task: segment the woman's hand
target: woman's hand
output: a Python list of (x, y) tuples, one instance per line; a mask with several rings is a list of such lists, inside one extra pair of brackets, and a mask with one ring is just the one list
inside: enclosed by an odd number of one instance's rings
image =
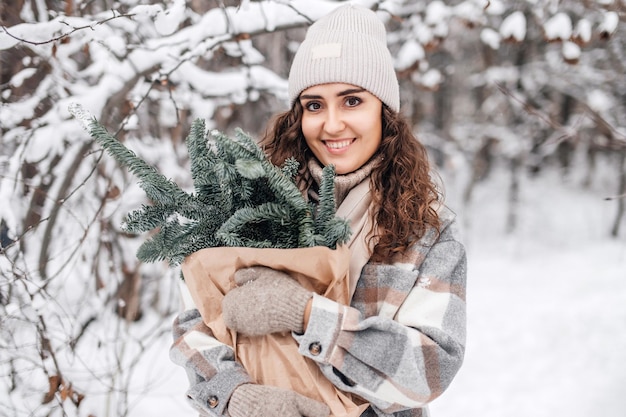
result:
[(238, 270), (235, 274), (235, 282), (240, 286), (227, 293), (222, 303), (223, 318), (227, 327), (240, 333), (252, 336), (266, 335), (277, 332), (291, 331), (303, 334), (305, 310), (313, 294), (302, 287), (286, 273), (266, 267), (258, 266)]
[(228, 412), (231, 417), (252, 417), (269, 416), (292, 417), (328, 417), (330, 413), (329, 407), (322, 403), (301, 395), (293, 391), (271, 386), (251, 384), (244, 384), (236, 388), (231, 397), (228, 407)]

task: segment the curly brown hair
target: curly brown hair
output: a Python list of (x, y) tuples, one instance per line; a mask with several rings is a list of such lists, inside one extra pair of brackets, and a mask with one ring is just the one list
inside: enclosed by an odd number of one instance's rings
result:
[[(373, 216), (378, 228), (377, 235), (369, 237), (378, 239), (370, 260), (376, 262), (387, 262), (395, 256), (404, 253), (413, 242), (423, 236), (430, 226), (439, 231), (440, 223), (436, 208), (442, 200), (442, 194), (431, 177), (431, 169), (426, 149), (416, 138), (404, 117), (383, 104), (382, 116), (383, 138), (377, 154), (382, 156), (381, 161), (374, 169), (370, 177), (374, 205)], [(307, 189), (312, 182), (306, 161), (313, 156), (305, 142), (301, 129), (301, 123), (303, 111), (302, 105), (297, 99), (291, 109), (276, 116), (270, 123), (260, 143), (273, 163), (279, 166), (292, 156), (301, 166), (298, 185), (303, 189)]]

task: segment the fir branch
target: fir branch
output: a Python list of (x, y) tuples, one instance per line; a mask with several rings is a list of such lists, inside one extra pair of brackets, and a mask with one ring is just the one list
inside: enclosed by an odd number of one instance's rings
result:
[(214, 154), (208, 150), (208, 142), (205, 133), (205, 122), (201, 119), (197, 119), (192, 124), (186, 143), (190, 159), (191, 171), (192, 178), (196, 192), (201, 192), (202, 187), (208, 184), (214, 179), (211, 171), (211, 167), (215, 162)]
[(281, 170), (267, 160), (262, 162), (268, 171), (268, 186), (273, 193), (280, 199), (292, 205), (297, 212), (303, 214), (307, 212), (308, 206), (300, 191), (292, 180), (284, 176)]
[[(216, 232), (216, 236), (225, 243), (225, 246), (269, 247), (276, 247), (280, 248), (289, 247), (285, 242), (276, 241), (270, 238), (257, 241), (242, 236), (241, 231), (245, 228), (253, 228), (255, 224), (266, 223), (274, 223), (286, 229), (290, 235), (298, 237), (300, 231), (297, 227), (293, 227), (294, 223), (289, 209), (283, 205), (271, 202), (252, 207), (244, 207), (236, 211)], [(293, 238), (289, 241), (298, 241)]]
[(316, 214), (315, 223), (316, 234), (322, 239), (316, 242), (318, 245), (327, 246), (333, 249), (338, 245), (346, 243), (351, 235), (351, 231), (348, 224), (344, 221), (335, 217), (336, 207), (334, 189), (335, 169), (333, 165), (328, 165), (322, 169), (322, 176), (319, 193), (319, 203)]
[(295, 180), (299, 167), (298, 162), (290, 157), (281, 169), (272, 164), (257, 143), (238, 128), (234, 139), (216, 131), (210, 131), (211, 140), (207, 139), (205, 121), (198, 119), (193, 123), (186, 143), (190, 158), (191, 178), (196, 192), (189, 194), (127, 148), (78, 105), (73, 105), (69, 110), (83, 125), (90, 134), (120, 165), (125, 167), (139, 179), (141, 187), (154, 205), (145, 205), (126, 216), (123, 226), (128, 232), (137, 233), (153, 231), (153, 235), (140, 246), (136, 256), (143, 262), (168, 261), (171, 266), (178, 265), (190, 254), (204, 248), (220, 246), (240, 246), (262, 248), (291, 248), (324, 245), (333, 248), (346, 241), (351, 233), (347, 221), (335, 217), (334, 184), (335, 171), (332, 167), (325, 169), (320, 193), (319, 208), (307, 202), (296, 185)]
[(317, 210), (315, 221), (315, 231), (320, 234), (325, 234), (324, 227), (325, 224), (334, 217), (335, 209), (334, 183), (335, 173), (335, 169), (333, 165), (328, 165), (323, 168), (319, 192), (319, 204)]
[(161, 174), (152, 166), (147, 163), (110, 134), (105, 128), (94, 119), (89, 126), (89, 132), (94, 139), (122, 166), (126, 168), (140, 180), (140, 185), (150, 199), (154, 201), (159, 201), (166, 205), (174, 204), (186, 194), (178, 185)]
[(137, 258), (143, 262), (154, 262), (167, 261), (174, 264), (177, 264), (170, 255), (170, 251), (163, 248), (168, 248), (167, 242), (165, 238), (165, 234), (160, 232), (145, 240), (139, 248), (136, 254)]
[(223, 222), (230, 214), (221, 207), (211, 202), (207, 203), (195, 198), (184, 202), (180, 202), (175, 209), (175, 212), (185, 219), (199, 221), (207, 221)]
[(299, 238), (298, 242), (297, 247), (308, 247), (319, 246), (322, 239), (315, 233), (314, 222), (312, 215), (311, 216), (312, 211), (308, 211), (306, 216), (303, 216), (299, 219), (298, 224), (300, 232), (298, 238)]
[(316, 242), (316, 245), (321, 246), (326, 246), (332, 249), (336, 249), (337, 246), (347, 243), (351, 234), (351, 230), (349, 225), (345, 220), (335, 217), (328, 220), (328, 222), (324, 225), (322, 234), (317, 235), (323, 238)]
[(295, 180), (297, 174), (299, 169), (299, 164), (298, 162), (295, 158), (291, 157), (287, 159), (286, 159), (282, 167), (281, 166), (281, 170), (284, 176), (292, 180)]
[(244, 177), (252, 180), (260, 178), (266, 177), (267, 175), (265, 168), (261, 161), (254, 160), (250, 160), (238, 159), (235, 164), (236, 167), (239, 173)]
[(258, 147), (251, 139), (247, 140), (241, 138), (239, 135), (236, 140), (216, 130), (212, 130), (211, 135), (219, 149), (221, 149), (226, 160), (232, 163), (238, 159), (264, 160), (264, 156), (257, 153), (252, 147)]
[(235, 128), (235, 140), (229, 140), (228, 142), (232, 144), (237, 145), (243, 150), (244, 150), (249, 154), (251, 159), (253, 159), (261, 161), (266, 160), (266, 156), (262, 149), (258, 145), (255, 141), (240, 128)]
[(126, 232), (138, 234), (152, 230), (163, 225), (167, 218), (174, 212), (175, 208), (171, 206), (156, 205), (152, 206), (142, 205), (142, 208), (134, 211), (126, 215), (122, 227)]

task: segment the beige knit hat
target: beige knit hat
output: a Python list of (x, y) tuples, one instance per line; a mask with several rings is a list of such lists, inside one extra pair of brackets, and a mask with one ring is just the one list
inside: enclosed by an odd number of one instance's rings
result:
[(309, 27), (305, 39), (300, 46), (294, 58), (289, 75), (289, 90), (290, 106), (294, 103), (302, 91), (314, 85), (337, 82), (351, 84), (364, 88), (377, 97), (394, 111), (398, 112), (400, 107), (399, 86), (391, 55), (387, 47), (385, 26), (372, 10), (356, 5), (344, 5), (318, 20)]

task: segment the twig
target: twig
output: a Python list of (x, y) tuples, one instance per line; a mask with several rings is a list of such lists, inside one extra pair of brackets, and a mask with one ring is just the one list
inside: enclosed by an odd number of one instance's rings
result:
[(295, 7), (289, 2), (282, 0), (278, 0), (275, 2), (286, 6), (291, 9), (298, 15), (303, 18), (307, 20), (308, 24), (312, 24), (314, 21), (310, 17), (306, 15)]
[[(8, 31), (6, 26), (2, 25), (3, 31), (10, 37), (21, 42), (37, 46), (55, 42), (63, 39), (69, 36), (78, 31), (85, 29), (89, 29), (94, 30), (94, 27), (108, 22), (115, 19), (123, 17), (132, 18), (135, 14), (123, 14), (115, 15), (115, 11), (113, 9), (113, 16), (97, 22), (87, 25), (77, 27), (73, 27), (71, 31), (62, 34), (56, 37), (43, 41), (30, 41), (12, 34)], [(67, 23), (62, 21), (61, 23), (65, 24), (69, 26)]]
[(509, 89), (505, 87), (502, 83), (496, 82), (495, 85), (504, 95), (509, 97), (516, 102), (522, 105), (523, 109), (528, 113), (535, 116), (542, 120), (551, 127), (558, 130), (564, 127), (556, 122), (551, 118), (540, 111), (535, 107), (529, 103), (514, 95)]
[(626, 193), (624, 193), (624, 194), (612, 196), (605, 197), (604, 200), (607, 201), (612, 201), (616, 200), (625, 199), (626, 197)]

